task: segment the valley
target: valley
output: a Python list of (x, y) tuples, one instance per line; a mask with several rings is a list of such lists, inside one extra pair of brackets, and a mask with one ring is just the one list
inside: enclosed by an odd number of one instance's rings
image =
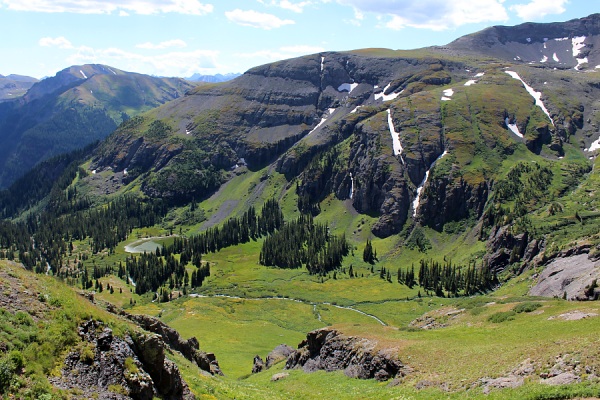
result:
[[(58, 73), (78, 89), (96, 80), (110, 86), (114, 75), (144, 82), (171, 93), (111, 121), (100, 142), (70, 153), (44, 159), (0, 194), (0, 367), (0, 394), (22, 398), (88, 398), (89, 392), (81, 382), (91, 382), (99, 398), (302, 399), (405, 399), (470, 398), (503, 399), (594, 398), (600, 396), (599, 325), (600, 232), (597, 153), (600, 121), (599, 14), (563, 23), (490, 28), (442, 46), (406, 51), (379, 49), (318, 53), (259, 66), (228, 82), (193, 84), (139, 76), (99, 65), (76, 66)], [(269, 368), (252, 374), (253, 365), (283, 343), (295, 351)], [(42, 80), (23, 96), (46, 98), (57, 81)], [(105, 117), (112, 118), (126, 106), (109, 99)], [(100, 380), (99, 365), (112, 365), (117, 372)], [(92, 101), (87, 94), (72, 101)]]

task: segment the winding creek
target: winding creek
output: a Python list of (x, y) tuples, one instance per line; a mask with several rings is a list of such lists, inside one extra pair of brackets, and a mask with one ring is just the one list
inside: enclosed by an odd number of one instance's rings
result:
[[(316, 307), (320, 305), (331, 306), (340, 309), (352, 311), (368, 317), (373, 319), (383, 326), (387, 326), (387, 324), (376, 316), (362, 311), (350, 306), (346, 307), (333, 304), (329, 302), (312, 302), (298, 299), (281, 297), (267, 297), (249, 298), (245, 297), (233, 296), (222, 294), (207, 295), (197, 294), (190, 294), (189, 297), (200, 298), (225, 298), (239, 300), (255, 301), (268, 300), (277, 300), (292, 301), (313, 306), (313, 310), (316, 311)], [(320, 313), (317, 312), (317, 317), (319, 321), (323, 322)]]

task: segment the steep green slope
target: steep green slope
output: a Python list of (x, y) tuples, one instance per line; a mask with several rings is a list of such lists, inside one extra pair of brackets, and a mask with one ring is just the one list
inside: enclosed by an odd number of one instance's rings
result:
[(169, 78), (158, 78), (122, 71), (102, 65), (86, 65), (72, 67), (59, 72), (56, 76), (37, 83), (31, 87), (20, 102), (15, 101), (5, 102), (0, 105), (0, 160), (2, 167), (0, 178), (0, 187), (6, 187), (37, 163), (52, 156), (78, 149), (105, 137), (111, 132), (124, 120), (165, 103), (182, 95), (194, 85), (181, 79)]

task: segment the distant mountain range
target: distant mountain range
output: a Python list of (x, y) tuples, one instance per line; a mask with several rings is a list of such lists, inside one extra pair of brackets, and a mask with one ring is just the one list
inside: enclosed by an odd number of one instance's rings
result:
[(217, 74), (215, 75), (202, 75), (197, 73), (186, 79), (190, 81), (197, 82), (217, 83), (221, 82), (225, 82), (233, 79), (241, 75), (240, 73)]
[(81, 148), (86, 145), (107, 136), (124, 120), (181, 96), (195, 85), (181, 78), (158, 78), (140, 74), (127, 72), (103, 65), (84, 65), (71, 67), (59, 72), (55, 76), (38, 81), (33, 78), (10, 76), (0, 80), (14, 92), (3, 91), (9, 97), (21, 97), (21, 101), (9, 100), (0, 103), (0, 187), (5, 187), (39, 162), (52, 156)]
[(0, 75), (0, 102), (17, 98), (23, 96), (32, 85), (39, 81), (37, 79), (32, 77), (12, 74), (7, 76)]

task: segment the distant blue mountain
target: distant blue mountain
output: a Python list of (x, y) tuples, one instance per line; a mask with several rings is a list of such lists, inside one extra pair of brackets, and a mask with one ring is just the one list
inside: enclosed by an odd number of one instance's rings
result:
[(196, 73), (190, 77), (185, 78), (190, 81), (215, 83), (228, 81), (233, 79), (241, 75), (240, 73), (217, 74), (215, 75), (203, 75)]

